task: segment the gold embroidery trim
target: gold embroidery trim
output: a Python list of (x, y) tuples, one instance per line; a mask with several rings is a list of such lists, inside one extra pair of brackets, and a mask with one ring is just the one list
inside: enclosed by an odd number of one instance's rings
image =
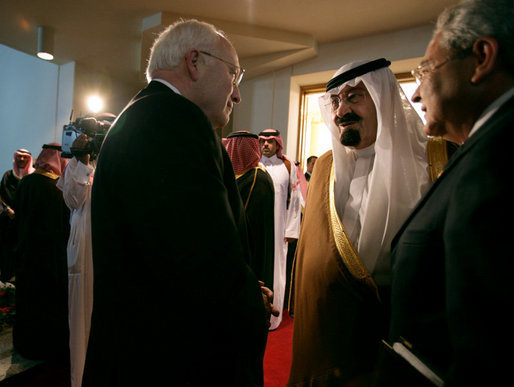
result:
[(334, 167), (332, 163), (329, 185), (329, 215), (336, 246), (339, 253), (345, 266), (353, 277), (360, 281), (364, 282), (375, 290), (378, 297), (378, 289), (374, 281), (363, 263), (345, 232), (341, 221), (338, 215), (335, 204), (335, 178)]
[[(248, 172), (248, 171), (253, 168), (251, 168), (247, 169), (238, 174), (235, 174), (236, 181), (238, 179)], [(267, 171), (263, 166), (259, 165), (255, 167), (254, 168), (255, 169), (259, 169), (265, 172), (267, 172)]]
[(255, 171), (253, 181), (247, 198), (246, 202), (244, 206), (245, 210), (246, 210), (255, 185), (256, 181), (257, 174), (258, 172), (258, 168), (255, 168)]
[(60, 176), (52, 172), (41, 169), (37, 169), (34, 173), (38, 174), (43, 175), (50, 178), (54, 180), (59, 178)]
[[(266, 171), (266, 169), (260, 166), (258, 166), (254, 168), (255, 173), (254, 174), (253, 182), (250, 189), (246, 202), (244, 205), (245, 211), (247, 208), (248, 204), (250, 200), (251, 195), (253, 191), (256, 181), (257, 174), (259, 169), (264, 171), (265, 173)], [(236, 180), (240, 178), (242, 176), (250, 170), (247, 170), (237, 175), (236, 176)]]
[(446, 141), (441, 137), (429, 137), (427, 147), (427, 155), (429, 167), (431, 181), (435, 180), (441, 175), (448, 160)]

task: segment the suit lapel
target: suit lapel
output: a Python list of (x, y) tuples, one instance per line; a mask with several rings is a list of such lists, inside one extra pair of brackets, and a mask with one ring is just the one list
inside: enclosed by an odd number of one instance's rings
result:
[(497, 112), (471, 137), (461, 146), (457, 150), (450, 159), (445, 167), (443, 172), (433, 183), (425, 194), (420, 200), (397, 233), (392, 242), (392, 250), (396, 244), (399, 238), (412, 219), (423, 206), (430, 197), (434, 191), (447, 177), (449, 173), (459, 162), (476, 144), (480, 143), (482, 137), (487, 136), (492, 128), (496, 127), (497, 123), (505, 119), (508, 114), (511, 114), (514, 103), (514, 98), (511, 98), (499, 108)]

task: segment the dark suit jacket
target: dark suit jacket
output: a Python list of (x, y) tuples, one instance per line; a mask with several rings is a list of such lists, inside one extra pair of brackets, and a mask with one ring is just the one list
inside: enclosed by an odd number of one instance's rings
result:
[[(503, 351), (511, 352), (514, 344), (512, 332), (514, 321), (511, 311), (514, 306), (513, 258), (510, 225), (514, 216), (514, 208), (511, 185), (512, 169), (512, 147), (514, 143), (514, 97), (499, 109), (454, 155), (441, 176), (422, 199), (400, 230), (392, 244), (392, 314), (390, 340), (394, 342), (402, 336), (413, 345), (413, 351), (435, 368), (446, 381), (448, 386), (501, 385), (500, 381), (510, 379), (510, 356)], [(419, 385), (401, 378), (390, 385), (398, 386)], [(391, 366), (383, 366), (383, 371), (388, 369), (397, 376), (405, 374)]]
[(86, 386), (171, 385), (212, 385), (219, 383), (230, 386), (257, 385), (262, 378), (262, 358), (266, 331), (264, 307), (258, 281), (245, 262), (248, 252), (244, 213), (229, 158), (206, 117), (197, 106), (160, 83), (153, 81), (128, 104), (110, 130), (101, 149), (95, 174), (92, 196), (92, 224), (94, 275), (94, 307), (84, 380)]

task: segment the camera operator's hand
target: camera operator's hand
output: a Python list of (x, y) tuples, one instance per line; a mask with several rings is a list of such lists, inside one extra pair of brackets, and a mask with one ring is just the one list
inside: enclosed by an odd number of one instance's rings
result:
[[(87, 148), (88, 144), (88, 138), (86, 134), (82, 134), (79, 136), (73, 141), (72, 148), (85, 149)], [(86, 154), (79, 156), (75, 156), (77, 160), (81, 162), (86, 165), (89, 165), (90, 158), (90, 154)]]

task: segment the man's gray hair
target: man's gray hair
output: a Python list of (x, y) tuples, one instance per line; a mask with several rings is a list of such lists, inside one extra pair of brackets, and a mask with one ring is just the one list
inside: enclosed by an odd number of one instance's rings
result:
[(190, 49), (195, 48), (199, 50), (209, 50), (215, 47), (221, 37), (226, 39), (225, 34), (213, 25), (193, 19), (189, 20), (180, 20), (169, 26), (159, 35), (152, 46), (147, 68), (146, 73), (147, 80), (151, 82), (153, 70), (173, 70), (178, 66)]
[(468, 54), (476, 40), (481, 37), (492, 37), (496, 39), (499, 45), (499, 60), (502, 61), (507, 71), (512, 72), (514, 68), (514, 0), (465, 0), (443, 11), (438, 18), (434, 34), (441, 32), (440, 45), (456, 56)]

